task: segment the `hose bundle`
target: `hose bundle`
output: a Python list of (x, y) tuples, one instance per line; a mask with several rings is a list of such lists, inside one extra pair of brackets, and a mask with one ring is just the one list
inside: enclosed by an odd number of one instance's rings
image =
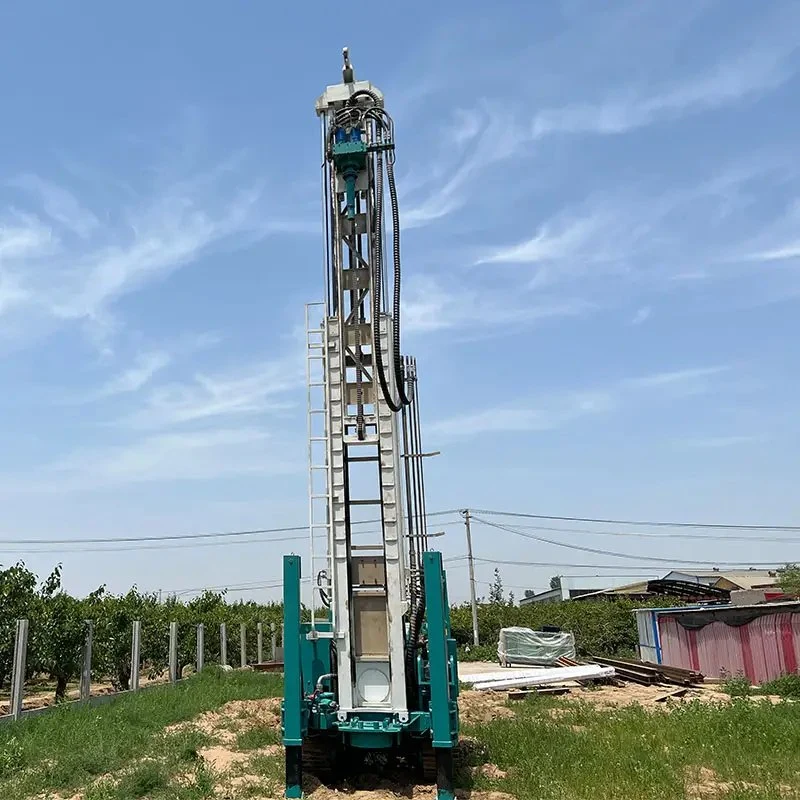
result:
[(392, 227), (393, 290), (392, 305), (393, 326), (392, 335), (393, 373), (399, 399), (394, 398), (389, 382), (380, 344), (380, 320), (383, 274), (383, 241), (382, 236), (384, 212), (383, 204), (384, 196), (383, 178), (384, 174), (384, 163), (383, 148), (386, 138), (393, 143), (393, 123), (390, 116), (378, 105), (379, 99), (372, 91), (364, 89), (354, 92), (349, 99), (351, 103), (360, 97), (368, 96), (375, 104), (364, 110), (350, 104), (338, 112), (335, 118), (336, 125), (353, 126), (369, 122), (374, 123), (376, 148), (375, 161), (375, 193), (374, 230), (372, 259), (373, 279), (372, 315), (375, 367), (383, 396), (392, 411), (397, 412), (412, 402), (406, 390), (406, 380), (400, 348), (401, 284), (400, 234), (399, 227), (399, 208), (394, 170), (394, 149), (388, 149), (386, 159), (386, 173), (389, 190)]

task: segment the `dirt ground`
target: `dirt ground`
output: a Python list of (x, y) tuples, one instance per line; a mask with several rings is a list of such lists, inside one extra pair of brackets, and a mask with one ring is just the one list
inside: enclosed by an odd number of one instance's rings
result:
[[(204, 732), (213, 739), (214, 744), (198, 752), (214, 775), (219, 800), (238, 800), (245, 797), (255, 800), (277, 800), (282, 797), (282, 784), (267, 788), (264, 784), (263, 761), (260, 769), (257, 762), (264, 758), (275, 759), (276, 774), (282, 775), (283, 748), (277, 744), (251, 751), (241, 751), (236, 748), (237, 735), (255, 727), (274, 727), (277, 732), (280, 726), (280, 699), (233, 701), (214, 712), (208, 712), (193, 720), (169, 728), (168, 733), (194, 727)], [(398, 798), (410, 798), (414, 800), (436, 800), (435, 786), (399, 782), (364, 774), (353, 785), (336, 788), (330, 788), (322, 784), (312, 775), (306, 775), (304, 782), (305, 796), (314, 800), (340, 800), (344, 795), (353, 800), (394, 800)], [(513, 715), (513, 709), (499, 709), (498, 698), (473, 692), (467, 694), (464, 711), (468, 719), (479, 721)], [(495, 792), (460, 791), (456, 796), (465, 800), (517, 800), (507, 793)], [(486, 764), (476, 768), (489, 777), (500, 778), (502, 774), (495, 765)], [(265, 790), (263, 794), (257, 793), (262, 786)]]
[[(167, 733), (196, 728), (208, 736), (212, 742), (198, 753), (214, 782), (216, 800), (279, 800), (283, 792), (283, 747), (276, 743), (251, 750), (241, 750), (237, 745), (237, 736), (257, 727), (275, 730), (277, 740), (280, 730), (280, 698), (229, 702), (217, 710), (207, 712), (192, 720), (169, 727)], [(323, 785), (312, 775), (306, 774), (304, 782), (305, 796), (313, 800), (395, 800), (399, 798), (414, 800), (435, 800), (435, 787), (365, 774), (357, 777), (351, 785), (332, 788)], [(664, 708), (665, 704), (655, 699), (679, 687), (641, 686), (636, 684), (606, 685), (588, 688), (573, 684), (563, 699), (569, 702), (587, 702), (601, 709), (609, 709), (635, 704), (649, 709)], [(465, 724), (484, 725), (498, 719), (514, 717), (515, 709), (508, 703), (507, 692), (483, 692), (464, 690), (459, 697), (460, 717)], [(693, 799), (725, 794), (730, 788), (710, 770), (704, 768), (686, 776), (687, 797)], [(690, 689), (681, 697), (670, 698), (670, 702), (680, 703), (697, 699), (703, 702), (730, 703), (730, 697), (711, 686)], [(521, 800), (503, 792), (463, 790), (456, 795), (463, 800)], [(492, 779), (501, 779), (506, 776), (496, 765), (482, 762), (477, 758), (477, 766), (471, 767), (472, 772)], [(496, 671), (495, 664), (465, 665), (468, 670)], [(190, 772), (174, 778), (185, 786), (196, 780), (196, 775)], [(81, 793), (62, 800), (83, 800)], [(553, 715), (564, 714), (564, 708), (553, 708)], [(769, 702), (773, 698), (757, 698)]]

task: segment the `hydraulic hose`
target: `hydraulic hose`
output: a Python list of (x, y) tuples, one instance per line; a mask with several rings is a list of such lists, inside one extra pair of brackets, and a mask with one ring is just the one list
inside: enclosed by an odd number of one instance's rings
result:
[(389, 188), (393, 230), (393, 251), (394, 273), (393, 312), (394, 323), (393, 330), (393, 353), (395, 373), (395, 378), (401, 405), (410, 405), (410, 400), (405, 391), (405, 377), (400, 349), (401, 283), (400, 241), (399, 220), (399, 209), (392, 160), (387, 158), (387, 175)]
[(406, 669), (406, 680), (409, 700), (415, 696), (417, 688), (416, 659), (419, 643), (419, 638), (424, 618), (425, 606), (424, 591), (421, 591), (417, 604), (412, 609), (409, 622), (409, 630), (405, 653)]
[[(392, 411), (397, 412), (412, 402), (406, 392), (402, 357), (400, 352), (401, 274), (399, 216), (399, 207), (393, 167), (394, 159), (391, 154), (386, 157), (386, 169), (389, 188), (393, 233), (393, 277), (394, 281), (392, 310), (393, 322), (392, 340), (393, 370), (399, 400), (395, 400), (387, 376), (380, 340), (380, 316), (381, 308), (383, 244), (382, 237), (383, 209), (383, 151), (379, 148), (376, 154), (375, 185), (375, 225), (373, 257), (373, 338), (375, 345), (375, 365), (383, 396)], [(369, 89), (359, 89), (350, 96), (350, 103), (361, 97), (369, 97), (375, 105), (363, 113), (374, 121), (377, 143), (382, 145), (384, 130), (391, 136), (393, 126), (390, 118), (378, 105), (380, 97)], [(349, 114), (349, 109), (343, 112), (342, 116)]]

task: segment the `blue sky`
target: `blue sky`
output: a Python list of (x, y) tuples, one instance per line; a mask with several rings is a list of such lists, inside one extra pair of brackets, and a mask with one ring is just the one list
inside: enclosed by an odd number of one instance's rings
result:
[[(425, 446), (443, 453), (428, 465), (428, 508), (474, 507), (548, 514), (798, 524), (800, 268), (800, 8), (793, 2), (594, 3), (566, 0), (552, 3), (441, 3), (372, 8), (367, 27), (296, 4), (192, 3), (113, 5), (6, 4), (0, 13), (0, 72), (5, 76), (0, 147), (0, 527), (3, 540), (137, 536), (304, 524), (306, 517), (303, 310), (323, 294), (317, 96), (340, 76), (340, 49), (348, 44), (358, 76), (382, 88), (396, 122), (404, 268), (403, 348), (419, 358)], [(62, 560), (68, 587), (82, 593), (105, 581), (114, 590), (268, 583), (280, 575), (280, 553), (304, 544), (262, 539), (245, 545), (81, 553), (71, 547), (0, 544), (0, 562), (22, 559), (41, 574)], [(561, 541), (626, 552), (628, 559), (581, 553), (475, 524), (475, 554), (496, 560), (619, 565), (618, 574), (642, 573), (635, 557), (761, 562), (800, 559), (800, 544), (617, 536), (572, 530), (549, 534)], [(592, 569), (502, 566), (506, 584), (542, 588), (552, 573)], [(451, 515), (441, 547), (450, 558), (464, 553), (462, 529)], [(451, 572), (451, 595), (466, 596), (463, 562)], [(243, 597), (274, 598), (277, 588), (242, 593)], [(490, 580), (493, 565), (479, 564), (479, 580)]]

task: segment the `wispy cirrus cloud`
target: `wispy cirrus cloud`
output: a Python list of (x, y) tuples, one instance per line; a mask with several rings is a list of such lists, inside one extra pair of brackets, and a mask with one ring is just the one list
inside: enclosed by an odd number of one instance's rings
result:
[(163, 351), (153, 351), (138, 354), (131, 366), (115, 376), (104, 385), (98, 393), (100, 397), (105, 397), (136, 392), (148, 384), (155, 375), (167, 367), (171, 361), (171, 356)]
[(539, 139), (556, 134), (593, 134), (606, 135), (621, 134), (659, 122), (744, 101), (780, 87), (795, 73), (797, 66), (793, 61), (795, 43), (786, 37), (769, 45), (761, 44), (718, 63), (705, 71), (670, 85), (657, 87), (617, 89), (608, 97), (598, 102), (573, 103), (559, 108), (542, 109), (536, 113), (531, 128), (532, 139)]
[(559, 391), (525, 401), (518, 401), (473, 412), (459, 414), (434, 422), (429, 428), (432, 434), (447, 438), (466, 438), (493, 432), (542, 432), (561, 428), (588, 416), (608, 415), (632, 404), (640, 404), (646, 400), (641, 392), (649, 393), (655, 391), (679, 399), (713, 391), (715, 386), (714, 377), (728, 370), (726, 364), (661, 372), (622, 379), (605, 386), (576, 390)]
[(86, 238), (94, 232), (100, 224), (97, 216), (91, 211), (83, 206), (69, 190), (37, 175), (28, 173), (20, 176), (10, 182), (11, 186), (16, 187), (32, 195), (40, 200), (44, 214), (67, 231), (71, 232), (80, 237)]
[(707, 449), (727, 448), (763, 442), (767, 441), (767, 437), (763, 435), (733, 435), (691, 438), (683, 440), (683, 444), (689, 447)]
[(514, 155), (525, 142), (527, 137), (508, 110), (498, 106), (483, 103), (472, 111), (457, 110), (453, 122), (445, 130), (439, 158), (446, 167), (446, 172), (441, 162), (428, 179), (421, 181), (412, 177), (409, 181), (413, 191), (404, 191), (401, 225), (406, 229), (422, 227), (445, 217), (463, 207), (469, 199), (469, 187), (473, 179), (492, 164), (504, 161)]
[(119, 299), (181, 269), (214, 252), (230, 252), (277, 233), (301, 234), (316, 231), (319, 226), (302, 216), (269, 214), (262, 182), (238, 174), (235, 161), (183, 176), (155, 170), (156, 180), (115, 194), (113, 206), (106, 209), (101, 226), (90, 202), (80, 201), (81, 193), (91, 197), (97, 186), (66, 187), (32, 174), (23, 175), (11, 183), (15, 190), (22, 190), (28, 204), (21, 211), (15, 201), (0, 194), (0, 309), (6, 317), (16, 311), (15, 335), (32, 328), (45, 329), (68, 323), (87, 323), (100, 340), (115, 328), (114, 307)]
[(240, 427), (236, 428), (219, 428), (201, 431), (158, 433), (128, 443), (103, 445), (80, 449), (44, 467), (34, 477), (19, 483), (23, 490), (38, 492), (49, 491), (92, 491), (126, 485), (167, 481), (205, 481), (237, 476), (290, 474), (303, 469), (302, 458), (292, 459), (284, 443), (277, 441), (260, 427)]
[(532, 405), (517, 405), (503, 406), (457, 415), (434, 423), (426, 429), (430, 435), (448, 438), (467, 438), (488, 433), (517, 432), (542, 432), (556, 429), (586, 416), (608, 413), (616, 407), (616, 399), (613, 394), (601, 391), (588, 391), (571, 393), (543, 399)]
[(465, 329), (477, 330), (491, 328), (507, 331), (514, 327), (528, 325), (554, 318), (581, 316), (593, 310), (593, 304), (582, 299), (539, 295), (517, 285), (498, 285), (487, 287), (464, 285), (462, 276), (452, 275), (447, 278), (426, 275), (414, 277), (406, 287), (402, 310), (402, 326), (406, 333), (412, 333)]
[(263, 361), (244, 365), (238, 369), (196, 374), (191, 381), (179, 382), (175, 381), (157, 386), (150, 390), (141, 407), (122, 421), (127, 426), (144, 429), (171, 428), (215, 419), (238, 418), (293, 408), (297, 405), (297, 398), (293, 396), (303, 385), (305, 378), (302, 359), (293, 355), (273, 361)]

